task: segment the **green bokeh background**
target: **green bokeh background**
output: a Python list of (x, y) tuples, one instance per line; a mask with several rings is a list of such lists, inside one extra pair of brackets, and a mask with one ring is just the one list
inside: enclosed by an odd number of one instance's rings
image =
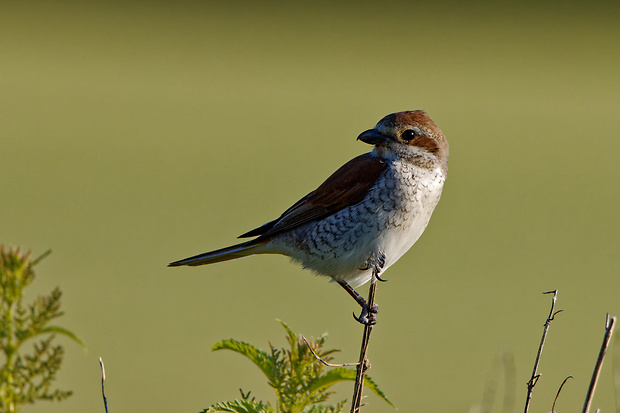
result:
[[(66, 314), (60, 321), (88, 343), (88, 353), (61, 337), (68, 353), (57, 384), (76, 393), (67, 402), (37, 404), (24, 412), (102, 411), (98, 356), (106, 361), (108, 401), (112, 412), (196, 412), (213, 403), (237, 397), (240, 387), (267, 401), (273, 397), (259, 370), (235, 354), (209, 352), (211, 344), (229, 336), (265, 347), (285, 344), (278, 317), (308, 337), (329, 332), (328, 346), (343, 349), (336, 362), (355, 361), (362, 330), (350, 317), (355, 305), (342, 290), (274, 255), (198, 268), (166, 269), (167, 262), (235, 242), (236, 236), (275, 217), (349, 159), (370, 149), (354, 138), (389, 112), (424, 108), (448, 136), (451, 152), (449, 176), (442, 199), (425, 234), (414, 248), (384, 275), (390, 282), (379, 285), (377, 299), (382, 308), (370, 347), (371, 375), (401, 411), (470, 412), (480, 403), (487, 380), (497, 376), (502, 389), (501, 359), (507, 354), (515, 359), (516, 412), (522, 409), (525, 389), (551, 299), (540, 292), (558, 288), (561, 313), (551, 327), (531, 411), (549, 411), (560, 381), (572, 374), (556, 409), (580, 411), (602, 337), (606, 312), (620, 316), (619, 165), (620, 137), (620, 10), (617, 3), (382, 2), (314, 3), (8, 1), (0, 5), (0, 242), (32, 249), (36, 256), (51, 247), (53, 254), (40, 264), (31, 297), (60, 285)], [(616, 408), (611, 364), (617, 350), (606, 363), (593, 406), (609, 412)], [(393, 412), (383, 401), (369, 394), (367, 411)], [(351, 384), (337, 386), (340, 398), (350, 398)]]

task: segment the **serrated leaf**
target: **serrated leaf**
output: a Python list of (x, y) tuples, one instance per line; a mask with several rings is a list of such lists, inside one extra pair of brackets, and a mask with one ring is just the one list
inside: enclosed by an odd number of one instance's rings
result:
[[(327, 388), (339, 382), (346, 381), (355, 381), (357, 372), (354, 370), (340, 367), (338, 368), (333, 368), (329, 370), (324, 374), (316, 379), (308, 388), (308, 392), (313, 392), (323, 388)], [(366, 387), (367, 387), (377, 395), (393, 407), (395, 407), (393, 403), (387, 398), (383, 392), (370, 377), (366, 376), (364, 383)]]
[(257, 402), (250, 400), (243, 399), (241, 400), (236, 400), (228, 402), (224, 402), (218, 403), (202, 411), (201, 413), (228, 412), (239, 413), (275, 413), (274, 409), (270, 405), (266, 405), (261, 402)]
[(277, 319), (276, 319), (283, 327), (286, 331), (291, 341), (291, 343), (295, 343), (297, 341), (297, 337), (296, 335), (284, 321)]
[(383, 392), (378, 386), (371, 378), (367, 376), (365, 379), (364, 384), (378, 396), (394, 408), (396, 408), (396, 407), (386, 396)]
[(290, 354), (291, 352), (291, 359), (295, 361), (298, 357), (297, 341), (297, 337), (295, 333), (291, 330), (287, 324), (281, 320), (277, 319), (276, 319), (283, 327), (287, 333), (288, 334), (287, 341), (289, 341), (289, 343), (291, 347)]
[(308, 392), (314, 392), (322, 388), (328, 388), (337, 383), (344, 381), (355, 380), (355, 376), (356, 374), (355, 370), (347, 369), (342, 367), (330, 369), (324, 374), (316, 378), (308, 387)]
[(272, 357), (267, 353), (250, 344), (232, 339), (228, 339), (214, 344), (211, 349), (214, 351), (225, 349), (231, 350), (247, 357), (251, 361), (266, 375), (270, 382), (274, 380), (274, 365)]
[[(352, 369), (338, 368), (324, 370), (323, 366), (318, 364), (299, 336), (294, 333), (283, 321), (277, 320), (286, 331), (290, 350), (285, 348), (277, 349), (270, 344), (271, 353), (264, 352), (250, 344), (232, 339), (224, 340), (213, 345), (212, 350), (229, 349), (245, 356), (261, 369), (276, 393), (278, 401), (277, 405), (278, 411), (313, 413), (334, 413), (341, 412), (345, 401), (340, 402), (337, 406), (321, 405), (330, 394), (328, 390), (334, 384), (344, 381), (354, 381), (356, 377), (356, 371)], [(325, 341), (326, 335), (322, 335), (319, 339), (308, 342), (308, 346), (314, 349), (322, 357), (337, 350), (322, 351), (322, 347)], [(394, 406), (371, 378), (366, 377), (365, 386), (390, 405)], [(211, 407), (229, 410), (207, 410), (203, 412), (214, 412), (218, 411), (235, 412), (240, 410), (233, 410), (228, 401)]]

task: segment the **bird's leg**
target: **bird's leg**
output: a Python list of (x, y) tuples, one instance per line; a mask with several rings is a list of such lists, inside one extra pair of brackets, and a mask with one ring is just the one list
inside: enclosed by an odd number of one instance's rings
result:
[(347, 283), (344, 281), (338, 281), (339, 284), (348, 292), (350, 296), (354, 298), (361, 307), (362, 311), (359, 317), (354, 314), (353, 315), (356, 320), (362, 324), (367, 325), (373, 325), (376, 323), (375, 316), (378, 312), (378, 305), (374, 304), (372, 309), (370, 309), (367, 300), (364, 298), (354, 289)]
[[(339, 281), (339, 283), (356, 301), (362, 308), (362, 311), (359, 317), (354, 314), (355, 319), (362, 324), (367, 325), (374, 325), (376, 322), (376, 315), (378, 312), (378, 305), (374, 302), (371, 309), (367, 300), (365, 299), (345, 281)], [(379, 253), (376, 257), (374, 256), (369, 258), (364, 268), (359, 268), (362, 270), (367, 270), (372, 268), (373, 283), (375, 280), (384, 281), (378, 276), (385, 263), (385, 254)]]
[(367, 306), (367, 301), (354, 289), (345, 281), (338, 281), (338, 282), (352, 298), (354, 298), (359, 305), (363, 308), (363, 307)]

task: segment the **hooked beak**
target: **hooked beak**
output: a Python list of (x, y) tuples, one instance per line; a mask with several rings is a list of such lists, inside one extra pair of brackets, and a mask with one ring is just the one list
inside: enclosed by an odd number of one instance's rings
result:
[(390, 139), (375, 129), (369, 129), (359, 135), (357, 139), (369, 144), (379, 146), (385, 146)]

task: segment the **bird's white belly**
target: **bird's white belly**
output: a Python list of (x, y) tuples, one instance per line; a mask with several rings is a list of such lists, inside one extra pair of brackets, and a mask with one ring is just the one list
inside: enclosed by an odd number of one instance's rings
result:
[(384, 254), (385, 260), (383, 271), (398, 260), (418, 239), (423, 232), (439, 199), (445, 177), (437, 170), (422, 170), (395, 165), (401, 169), (389, 168), (384, 177), (370, 191), (362, 202), (344, 209), (322, 220), (309, 223), (272, 239), (269, 248), (273, 251), (289, 256), (304, 267), (322, 275), (330, 276), (336, 281), (345, 281), (354, 287), (364, 284), (372, 278), (371, 269), (365, 269), (369, 259)]

